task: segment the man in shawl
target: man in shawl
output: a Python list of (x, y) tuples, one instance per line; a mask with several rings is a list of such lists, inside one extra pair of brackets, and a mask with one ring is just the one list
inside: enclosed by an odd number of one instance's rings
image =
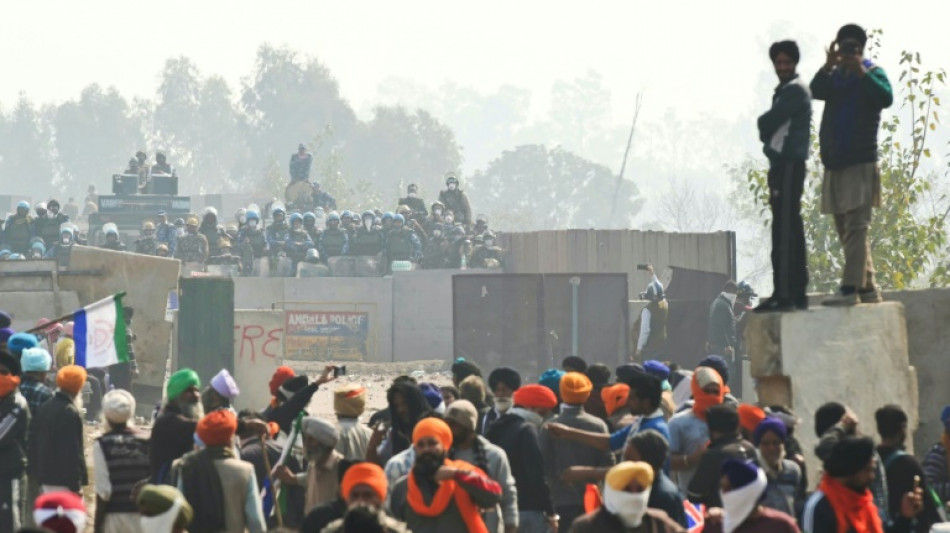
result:
[(201, 384), (197, 372), (188, 368), (183, 368), (172, 375), (166, 386), (166, 403), (157, 417), (151, 433), (149, 454), (150, 458), (152, 480), (156, 483), (168, 483), (170, 479), (170, 464), (194, 448), (193, 436), (198, 422), (204, 414), (200, 399), (199, 388)]
[(818, 488), (807, 501), (802, 519), (803, 530), (810, 533), (911, 533), (914, 529), (914, 518), (923, 510), (922, 491), (919, 487), (913, 492), (906, 493), (902, 496), (899, 516), (891, 517), (888, 524), (883, 524), (869, 488), (875, 477), (877, 459), (873, 440), (866, 437), (845, 436), (834, 445), (824, 463), (824, 474)]
[(438, 533), (449, 532), (488, 533), (479, 509), (494, 508), (501, 500), (502, 490), (500, 485), (475, 466), (463, 461), (447, 459), (447, 455), (453, 441), (451, 429), (444, 421), (436, 418), (425, 418), (416, 424), (412, 436), (416, 457), (413, 467), (409, 474), (398, 480), (392, 490), (390, 505), (393, 516), (405, 522), (414, 533)]
[(231, 410), (219, 409), (204, 416), (197, 424), (196, 433), (204, 448), (187, 454), (175, 462), (173, 469), (177, 479), (177, 486), (196, 513), (191, 528), (193, 532), (244, 531), (259, 533), (266, 531), (261, 501), (253, 465), (234, 456), (233, 440), (238, 424), (236, 416)]
[(721, 466), (720, 490), (723, 507), (710, 510), (703, 533), (800, 533), (794, 518), (784, 513), (761, 505), (766, 492), (767, 481), (765, 472), (750, 462), (733, 459), (727, 459)]
[(343, 455), (335, 450), (339, 437), (339, 432), (332, 423), (316, 417), (305, 417), (302, 422), (303, 441), (308, 465), (306, 471), (295, 475), (288, 467), (282, 465), (276, 469), (275, 475), (284, 483), (306, 487), (305, 515), (318, 506), (329, 502), (336, 498), (339, 488), (339, 468)]
[(340, 435), (335, 449), (342, 454), (344, 459), (351, 461), (364, 461), (372, 432), (369, 427), (359, 421), (365, 409), (366, 397), (366, 389), (358, 384), (350, 384), (341, 387), (334, 391), (334, 410), (337, 416), (337, 428)]

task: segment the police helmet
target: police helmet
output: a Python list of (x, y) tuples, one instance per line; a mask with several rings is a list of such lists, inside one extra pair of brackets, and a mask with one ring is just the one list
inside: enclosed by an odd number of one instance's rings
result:
[(395, 215), (391, 212), (384, 212), (381, 218), (384, 223), (387, 220), (391, 220), (393, 219)]
[(285, 215), (286, 215), (286, 211), (283, 205), (277, 204), (272, 207), (271, 213), (272, 217), (279, 213)]
[(411, 211), (411, 209), (406, 205), (400, 205), (397, 209), (397, 214), (403, 215), (404, 216), (408, 215)]
[(658, 301), (664, 299), (665, 297), (664, 289), (662, 284), (658, 282), (650, 282), (647, 287), (646, 291), (640, 294), (641, 299), (645, 300)]
[(103, 226), (103, 230), (104, 234), (108, 236), (110, 234), (115, 236), (118, 237), (118, 232), (117, 228), (114, 224), (110, 223)]
[(474, 236), (473, 241), (474, 244), (479, 245), (484, 243), (484, 238), (485, 240), (484, 234), (479, 234)]
[(341, 218), (340, 214), (335, 211), (332, 211), (328, 216), (327, 220), (328, 222), (335, 221), (340, 222)]
[(235, 213), (235, 218), (236, 220), (240, 220), (241, 215), (246, 217), (247, 209), (242, 207), (238, 209)]
[(61, 207), (60, 206), (59, 202), (55, 199), (50, 199), (47, 203), (47, 207), (48, 209), (52, 209), (54, 205), (57, 209)]
[(349, 210), (345, 210), (340, 214), (341, 218), (353, 218), (353, 213)]
[(204, 216), (211, 215), (217, 217), (217, 209), (212, 206), (208, 206), (204, 208), (203, 213)]
[(486, 215), (480, 214), (476, 216), (476, 224), (483, 224), (487, 225), (488, 223), (488, 219)]
[(365, 219), (368, 217), (371, 219), (375, 220), (376, 217), (374, 212), (369, 210), (367, 210), (362, 213), (361, 218), (361, 219)]
[[(174, 225), (177, 226), (183, 226), (185, 225), (185, 221), (183, 218), (179, 218), (175, 220)], [(197, 219), (194, 220), (196, 220), (196, 224), (194, 225), (197, 225)]]
[(394, 216), (393, 221), (394, 223), (399, 222), (397, 223), (405, 224), (405, 218), (402, 214), (398, 214)]
[(155, 230), (155, 226), (153, 222), (151, 221), (145, 221), (143, 225), (143, 230)]
[(17, 203), (17, 210), (22, 209), (30, 210), (30, 206), (28, 202), (26, 201), (21, 201)]
[(306, 258), (307, 262), (317, 262), (319, 259), (319, 253), (316, 248), (312, 248), (307, 250), (306, 254)]
[(39, 250), (41, 254), (45, 254), (46, 250), (45, 245), (41, 242), (36, 242), (31, 245), (31, 250)]
[(296, 221), (303, 222), (303, 215), (302, 215), (298, 212), (293, 212), (289, 217), (289, 221), (291, 224)]
[[(195, 217), (189, 217), (186, 223), (187, 226), (198, 226), (198, 219)], [(176, 223), (177, 225), (177, 220)]]
[(757, 295), (752, 287), (747, 281), (742, 281), (737, 284), (737, 296), (744, 297), (753, 297), (757, 296)]
[(487, 231), (482, 234), (482, 235), (484, 239), (495, 239), (495, 235), (490, 231)]
[(456, 176), (453, 172), (450, 172), (445, 175), (445, 181), (446, 185), (453, 183), (458, 184), (459, 182), (458, 178)]
[(24, 256), (18, 253), (12, 253), (7, 256), (8, 261), (9, 260), (24, 260), (25, 258)]
[(314, 221), (316, 221), (316, 217), (315, 213), (311, 212), (308, 211), (302, 215), (305, 222), (308, 218)]
[(36, 203), (34, 207), (37, 212), (43, 210), (41, 211), (46, 211), (47, 207), (45, 202), (40, 201)]
[(72, 237), (73, 231), (71, 227), (67, 225), (63, 225), (60, 229), (60, 237), (64, 234), (68, 234)]
[(260, 219), (259, 215), (256, 211), (250, 210), (249, 209), (246, 213), (245, 218), (246, 221), (255, 220), (260, 221)]
[(438, 208), (439, 209), (444, 209), (444, 205), (441, 202), (437, 201), (431, 204), (431, 210), (433, 211)]

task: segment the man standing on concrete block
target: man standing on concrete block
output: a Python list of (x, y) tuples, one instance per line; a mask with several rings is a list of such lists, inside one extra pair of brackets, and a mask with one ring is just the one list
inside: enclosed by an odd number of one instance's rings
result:
[(877, 159), (878, 150), (877, 133), (880, 128), (882, 110), (894, 103), (891, 85), (883, 69), (863, 57), (867, 36), (862, 28), (853, 23), (842, 27), (827, 51), (826, 63), (813, 78), (810, 87), (814, 99), (825, 101), (819, 136), (821, 159), (825, 168), (821, 204), (822, 213), (834, 215), (835, 226), (845, 255), (845, 265), (839, 292), (821, 303), (831, 306), (847, 306), (859, 303), (877, 303), (881, 301), (880, 289), (876, 286), (868, 234), (872, 208), (881, 206), (881, 182)]
[(737, 285), (735, 281), (729, 280), (725, 284), (722, 291), (711, 304), (709, 313), (706, 348), (707, 354), (720, 355), (729, 358), (734, 358), (737, 344), (736, 327), (736, 320), (733, 309), (737, 296)]
[(772, 216), (772, 239), (773, 295), (758, 306), (755, 311), (787, 311), (807, 308), (806, 288), (808, 279), (804, 230), (801, 215), (801, 199), (805, 177), (805, 163), (809, 155), (811, 112), (811, 92), (795, 71), (801, 54), (795, 41), (781, 41), (773, 44), (768, 51), (780, 83), (774, 92), (771, 109), (758, 118), (759, 135), (770, 163), (768, 178)]

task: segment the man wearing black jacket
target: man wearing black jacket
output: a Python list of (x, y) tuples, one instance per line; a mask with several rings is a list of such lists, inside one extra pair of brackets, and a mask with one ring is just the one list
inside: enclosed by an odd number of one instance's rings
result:
[(704, 504), (708, 507), (722, 507), (720, 488), (721, 466), (726, 459), (751, 460), (757, 456), (754, 445), (742, 438), (739, 431), (740, 421), (736, 406), (722, 404), (711, 407), (706, 412), (710, 441), (707, 451), (703, 456), (688, 487), (688, 498), (691, 502)]
[[(544, 477), (545, 470), (540, 447), (538, 430), (543, 420), (537, 410), (549, 410), (556, 406), (557, 400), (548, 388), (549, 397), (541, 398), (541, 394), (530, 395), (520, 394), (516, 390), (513, 397), (514, 406), (492, 423), (488, 429), (486, 436), (492, 443), (502, 448), (507, 454), (518, 492), (519, 533), (547, 533), (548, 527), (557, 532), (557, 519), (549, 490)], [(523, 389), (541, 386), (528, 386)]]
[(334, 366), (327, 365), (321, 375), (313, 382), (307, 385), (307, 376), (296, 376), (286, 381), (278, 390), (276, 396), (277, 404), (267, 415), (267, 421), (277, 423), (281, 430), (288, 434), (291, 432), (293, 423), (299, 413), (306, 409), (319, 386), (333, 379)]
[(0, 346), (0, 531), (14, 531), (21, 527), (21, 513), (16, 511), (22, 495), (26, 488), (24, 477), (27, 463), (27, 433), (30, 422), (30, 413), (26, 400), (17, 390), (21, 368), (19, 361), (4, 348)]
[(801, 54), (795, 41), (781, 41), (773, 44), (768, 51), (780, 83), (774, 92), (771, 109), (758, 118), (759, 136), (764, 145), (764, 151), (770, 162), (768, 177), (772, 215), (772, 234), (773, 296), (759, 304), (758, 311), (783, 311), (807, 308), (806, 288), (807, 272), (804, 229), (800, 211), (805, 175), (805, 162), (809, 155), (811, 110), (811, 92), (795, 71)]

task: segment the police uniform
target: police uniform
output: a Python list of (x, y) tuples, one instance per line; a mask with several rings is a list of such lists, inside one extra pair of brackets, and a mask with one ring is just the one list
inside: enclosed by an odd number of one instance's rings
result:
[(385, 239), (381, 231), (373, 230), (368, 230), (360, 226), (350, 239), (348, 255), (355, 256), (376, 256), (382, 251), (385, 244)]
[(147, 255), (157, 255), (157, 251), (158, 243), (154, 236), (149, 237), (143, 237), (135, 241), (135, 253)]
[(479, 246), (472, 254), (469, 266), (473, 268), (493, 268), (488, 263), (489, 260), (493, 260), (497, 261), (497, 266), (501, 268), (503, 259), (503, 250), (496, 246), (486, 247), (488, 246)]
[(195, 262), (202, 263), (206, 262), (209, 255), (209, 249), (208, 242), (205, 236), (200, 233), (187, 233), (178, 239), (175, 256), (174, 257), (185, 262)]
[(400, 206), (404, 205), (410, 208), (412, 217), (423, 221), (429, 214), (423, 199), (416, 197), (405, 197), (399, 199), (397, 205)]
[(177, 235), (177, 228), (172, 224), (167, 222), (156, 224), (156, 230), (155, 237), (159, 244), (165, 244), (167, 247), (169, 252), (169, 256), (174, 256), (176, 247)]
[(326, 261), (330, 258), (338, 256), (345, 255), (348, 251), (349, 240), (346, 232), (339, 227), (327, 227), (321, 234), (318, 246), (318, 250), (321, 258)]
[(393, 229), (390, 233), (385, 248), (385, 253), (388, 261), (391, 263), (395, 261), (417, 261), (421, 255), (421, 244), (418, 238), (413, 231), (405, 227), (398, 229)]
[(472, 215), (469, 201), (466, 194), (459, 189), (453, 190), (442, 190), (439, 196), (439, 200), (444, 206), (446, 211), (452, 211), (455, 217), (455, 221), (462, 224), (469, 224), (472, 220)]

